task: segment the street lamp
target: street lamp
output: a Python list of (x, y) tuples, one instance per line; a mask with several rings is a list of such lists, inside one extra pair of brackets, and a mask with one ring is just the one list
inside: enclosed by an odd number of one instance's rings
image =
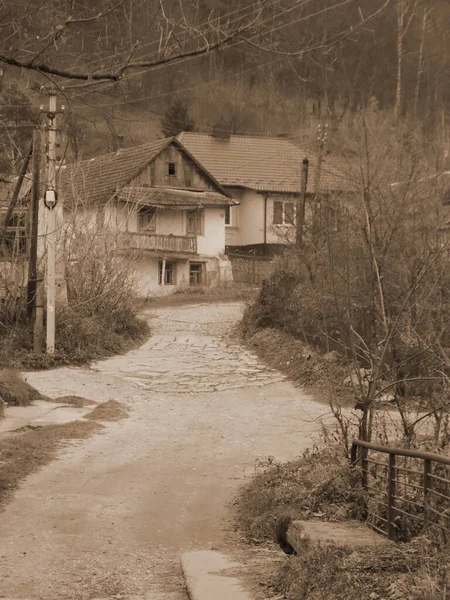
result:
[(58, 200), (56, 191), (52, 189), (48, 189), (45, 193), (44, 200), (44, 205), (50, 210), (54, 209), (56, 205)]

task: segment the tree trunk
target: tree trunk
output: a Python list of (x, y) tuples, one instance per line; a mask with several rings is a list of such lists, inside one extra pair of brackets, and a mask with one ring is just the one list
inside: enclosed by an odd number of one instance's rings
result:
[(402, 98), (403, 60), (404, 48), (403, 44), (404, 32), (404, 17), (405, 15), (404, 0), (397, 0), (397, 67), (396, 90), (395, 104), (394, 113), (396, 118), (400, 117), (402, 109)]
[(426, 30), (427, 24), (428, 12), (426, 4), (426, 0), (423, 0), (423, 12), (422, 21), (421, 36), (418, 61), (417, 76), (416, 86), (414, 100), (414, 116), (417, 116), (418, 104), (419, 100), (420, 88), (423, 71), (423, 64), (424, 46)]

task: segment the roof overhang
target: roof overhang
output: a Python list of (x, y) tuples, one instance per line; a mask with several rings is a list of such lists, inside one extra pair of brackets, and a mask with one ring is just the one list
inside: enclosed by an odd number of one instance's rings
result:
[(134, 186), (126, 186), (117, 193), (115, 198), (124, 202), (153, 207), (161, 209), (174, 210), (184, 210), (202, 208), (222, 208), (239, 204), (240, 203), (229, 196), (217, 192), (180, 189), (174, 188)]

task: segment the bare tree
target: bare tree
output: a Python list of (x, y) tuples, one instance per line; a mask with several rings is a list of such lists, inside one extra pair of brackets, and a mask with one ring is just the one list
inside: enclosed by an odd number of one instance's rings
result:
[[(87, 84), (123, 81), (130, 74), (140, 73), (178, 63), (244, 42), (275, 52), (298, 55), (326, 48), (340, 41), (367, 20), (358, 18), (343, 31), (329, 36), (303, 35), (296, 47), (286, 50), (277, 48), (276, 34), (297, 21), (304, 26), (318, 15), (335, 11), (349, 4), (357, 5), (354, 0), (343, 0), (337, 3), (329, 1), (320, 4), (320, 9), (305, 10), (308, 4), (302, 0), (286, 4), (280, 0), (257, 0), (223, 14), (213, 10), (203, 22), (199, 17), (199, 4), (176, 3), (165, 0), (146, 2), (139, 0), (99, 0), (94, 6), (59, 0), (23, 0), (12, 5), (6, 0), (0, 3), (0, 24), (3, 42), (0, 46), (0, 62), (49, 77), (82, 81)], [(377, 11), (389, 2), (380, 0)], [(301, 16), (295, 20), (296, 11), (300, 11)]]
[(402, 114), (403, 104), (403, 73), (404, 65), (405, 43), (405, 38), (416, 10), (417, 0), (397, 0), (397, 38), (396, 42), (397, 52), (396, 94), (395, 95), (395, 107), (394, 111), (397, 118)]

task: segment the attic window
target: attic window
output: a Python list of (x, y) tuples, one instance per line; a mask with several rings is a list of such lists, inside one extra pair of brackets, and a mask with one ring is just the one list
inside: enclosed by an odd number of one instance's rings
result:
[(168, 175), (171, 176), (175, 176), (176, 174), (176, 164), (172, 162), (169, 162), (168, 165)]

